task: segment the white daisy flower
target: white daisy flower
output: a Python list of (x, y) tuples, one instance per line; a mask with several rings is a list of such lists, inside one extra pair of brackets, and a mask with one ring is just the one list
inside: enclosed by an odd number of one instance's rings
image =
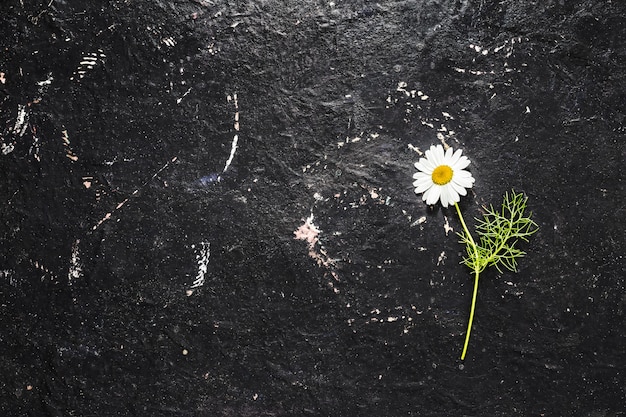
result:
[(464, 169), (471, 163), (466, 156), (462, 156), (462, 150), (458, 149), (455, 153), (451, 147), (444, 152), (442, 145), (432, 146), (425, 153), (425, 158), (420, 158), (419, 162), (415, 162), (415, 167), (420, 171), (413, 175), (414, 180), (413, 184), (416, 194), (423, 193), (423, 200), (429, 205), (436, 204), (439, 199), (444, 208), (455, 204), (460, 200), (460, 196), (465, 196), (467, 193), (466, 189), (471, 188), (475, 180), (472, 176), (470, 172)]

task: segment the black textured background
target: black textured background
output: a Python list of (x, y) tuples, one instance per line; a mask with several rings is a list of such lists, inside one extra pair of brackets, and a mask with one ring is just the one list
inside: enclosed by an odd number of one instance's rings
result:
[[(503, 1), (481, 0), (331, 1), (128, 0), (3, 0), (0, 4), (0, 208), (0, 411), (12, 416), (625, 416), (624, 290), (625, 205), (626, 11), (623, 1)], [(464, 249), (456, 241), (460, 225), (453, 210), (427, 207), (411, 188), (414, 161), (434, 142), (462, 148), (470, 160), (476, 188), (460, 203), (468, 221), (481, 214), (481, 205), (497, 204), (510, 188), (525, 192), (540, 230), (532, 239), (517, 274), (488, 271), (482, 278), (468, 359), (459, 361), (473, 286), (468, 269), (459, 264)], [(308, 224), (320, 234), (310, 244), (294, 233)], [(204, 266), (204, 283), (192, 289)]]

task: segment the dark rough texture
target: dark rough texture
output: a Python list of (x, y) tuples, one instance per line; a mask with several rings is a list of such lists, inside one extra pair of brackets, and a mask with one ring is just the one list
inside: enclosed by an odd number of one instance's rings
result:
[[(624, 284), (626, 51), (623, 1), (526, 1), (430, 0), (384, 1), (214, 0), (6, 1), (0, 5), (0, 195), (2, 224), (0, 228), (0, 411), (6, 416), (606, 416), (625, 416)], [(477, 184), (461, 204), (467, 219), (480, 215), (481, 205), (498, 204), (506, 190), (525, 191), (540, 230), (532, 239), (517, 274), (488, 271), (482, 278), (468, 359), (459, 361), (472, 289), (470, 273), (459, 263), (463, 249), (453, 233), (461, 228), (453, 210), (427, 207), (411, 187), (417, 152), (441, 141), (464, 150)], [(310, 245), (293, 234), (309, 219), (321, 232)], [(206, 265), (204, 285), (191, 288)]]

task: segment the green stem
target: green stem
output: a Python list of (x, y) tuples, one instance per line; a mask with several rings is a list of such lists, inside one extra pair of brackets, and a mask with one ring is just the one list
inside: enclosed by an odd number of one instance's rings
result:
[(474, 264), (474, 286), (471, 307), (465, 341), (461, 356), (461, 360), (465, 359), (471, 333), (473, 320), (475, 311), (479, 280), (480, 268), (478, 260), (478, 248), (469, 231), (459, 208), (458, 203), (455, 203), (455, 207), (461, 223), (465, 233), (468, 238), (469, 242), (473, 249), (475, 261)]
[(469, 343), (470, 336), (472, 328), (473, 321), (475, 310), (477, 295), (479, 279), (479, 272), (475, 270), (474, 288), (473, 293), (470, 314), (466, 334), (463, 350), (461, 356), (461, 360), (465, 359), (466, 354)]
[(461, 223), (463, 228), (471, 243), (471, 244), (475, 251), (475, 255), (477, 256), (477, 247), (466, 225), (463, 217), (459, 208), (458, 203), (455, 203), (455, 207)]

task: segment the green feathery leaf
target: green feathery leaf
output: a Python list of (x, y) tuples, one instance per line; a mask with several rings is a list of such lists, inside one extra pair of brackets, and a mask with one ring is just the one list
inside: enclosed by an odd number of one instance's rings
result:
[(467, 232), (459, 233), (461, 240), (466, 246), (468, 256), (462, 262), (475, 272), (480, 273), (487, 267), (494, 265), (502, 274), (503, 268), (513, 271), (517, 271), (517, 259), (524, 256), (525, 252), (515, 247), (518, 241), (528, 241), (528, 237), (538, 230), (537, 224), (531, 219), (532, 213), (525, 215), (527, 197), (512, 190), (511, 194), (506, 193), (502, 205), (501, 210), (497, 211), (491, 206), (485, 214), (483, 219), (477, 219), (476, 230), (480, 240), (476, 243)]

